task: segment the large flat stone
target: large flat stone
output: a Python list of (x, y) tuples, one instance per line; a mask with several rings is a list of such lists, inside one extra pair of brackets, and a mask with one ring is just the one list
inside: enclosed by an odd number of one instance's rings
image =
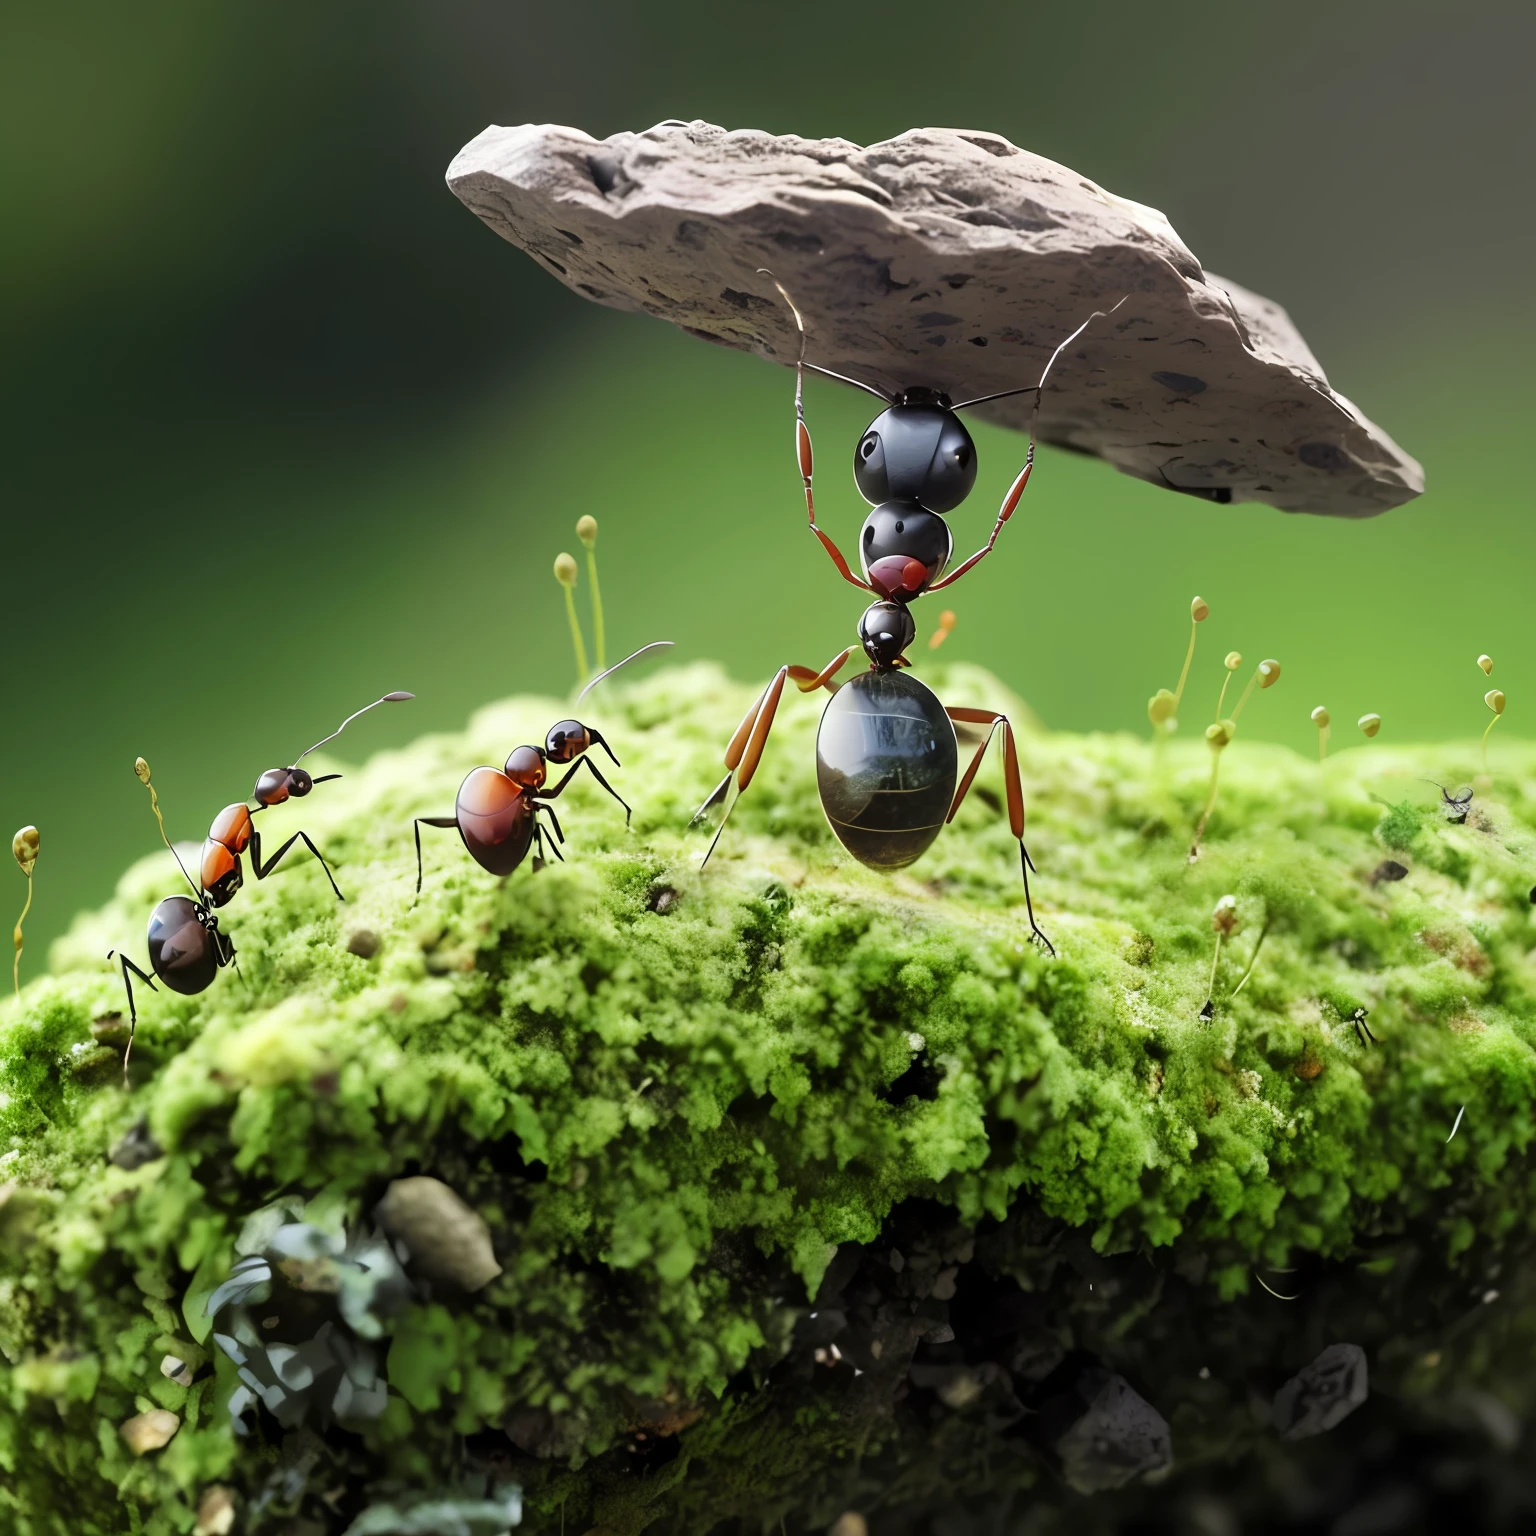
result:
[[(1083, 177), (989, 133), (924, 128), (874, 146), (723, 129), (695, 121), (599, 139), (550, 124), (486, 128), (448, 168), (449, 187), (484, 221), (583, 296), (618, 309), (648, 312), (711, 340), (792, 365), (799, 346), (791, 315), (760, 268), (772, 269), (806, 316), (810, 361), (890, 393), (922, 385), (958, 401), (1034, 383), (1058, 345), (1092, 313), (1126, 299), (1060, 356), (1043, 397), (1037, 430), (1042, 439), (1089, 453), (1149, 482), (1223, 501), (1256, 500), (1287, 510), (1366, 517), (1402, 503), (1423, 490), (1422, 468), (1328, 384), (1321, 368), (1281, 307), (1203, 269), (1160, 212), (1110, 194)], [(1028, 394), (976, 408), (981, 419), (1027, 430), (1033, 397)]]

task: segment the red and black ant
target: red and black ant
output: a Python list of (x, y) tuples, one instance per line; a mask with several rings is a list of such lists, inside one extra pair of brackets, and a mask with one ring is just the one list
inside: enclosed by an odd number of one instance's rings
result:
[(309, 794), (315, 785), (342, 777), (339, 773), (313, 777), (297, 764), (320, 747), (335, 739), (352, 721), (380, 704), (410, 700), (411, 692), (392, 692), (348, 716), (337, 729), (302, 753), (292, 766), (267, 770), (258, 778), (252, 796), (254, 808), (241, 801), (226, 807), (215, 817), (201, 851), (199, 881), (194, 882), (167, 836), (149, 768), (142, 758), (136, 760), (135, 772), (148, 789), (162, 838), (192, 889), (192, 898), (178, 895), (165, 898), (155, 907), (148, 922), (147, 945), (153, 976), (147, 974), (124, 954), (109, 950), (108, 959), (119, 958), (130, 1012), (130, 1038), (124, 1062), (125, 1078), (136, 1025), (136, 1008), (130, 972), (156, 991), (156, 979), (181, 995), (197, 995), (212, 984), (219, 970), (235, 961), (234, 943), (220, 929), (213, 909), (226, 905), (243, 884), (242, 856), (249, 850), (254, 876), (264, 880), (296, 843), (302, 842), (319, 862), (339, 899), (344, 899), (323, 856), (305, 831), (296, 832), (266, 860), (262, 858), (260, 834), (252, 819), (259, 811)]
[[(1096, 312), (1057, 347), (1038, 383), (953, 404), (945, 394), (914, 386), (892, 397), (865, 383), (807, 362), (805, 322), (786, 290), (775, 280), (801, 335), (795, 395), (797, 457), (810, 527), (847, 583), (876, 596), (856, 628), (871, 669), (837, 686), (832, 680), (855, 649), (850, 646), (820, 671), (792, 664), (781, 668), (738, 727), (725, 752), (726, 775), (693, 817), (695, 824), (737, 787), (703, 862), (707, 865), (734, 805), (751, 784), (788, 678), (804, 693), (825, 686), (831, 694), (817, 736), (818, 787), (824, 812), (837, 839), (862, 864), (882, 871), (903, 868), (920, 857), (960, 809), (995, 732), (1002, 731), (1007, 809), (1011, 831), (1019, 841), (1026, 905), (1033, 941), (1056, 953), (1034, 918), (1028, 878), (1033, 865), (1024, 842), (1025, 810), (1014, 729), (1002, 712), (944, 706), (927, 686), (902, 673), (916, 629), (908, 606), (922, 595), (951, 586), (990, 553), (1029, 483), (1036, 451), (1032, 430), (1023, 467), (1004, 497), (987, 543), (946, 575), (954, 543), (944, 516), (962, 503), (975, 484), (977, 465), (973, 441), (957, 412), (1010, 395), (1033, 392), (1037, 403), (1056, 359), (1104, 312)], [(812, 487), (813, 455), (803, 407), (803, 374), (807, 368), (874, 394), (887, 408), (865, 429), (855, 451), (853, 469), (858, 490), (870, 507), (858, 545), (864, 578), (855, 575), (834, 540), (817, 526)], [(986, 734), (959, 784), (956, 722), (985, 726)]]
[[(625, 809), (627, 825), (633, 810), (613, 788), (586, 752), (600, 745), (617, 767), (621, 764), (599, 731), (572, 718), (557, 722), (548, 732), (544, 746), (526, 745), (515, 747), (500, 770), (487, 766), (474, 767), (460, 784), (453, 816), (415, 818), (414, 829), (418, 865), (417, 894), (422, 888), (421, 826), (458, 830), (467, 852), (490, 874), (508, 877), (534, 849), (536, 870), (543, 865), (546, 851), (563, 862), (559, 847), (565, 839), (551, 802), (561, 794), (584, 763), (604, 790)], [(648, 644), (594, 677), (579, 694), (577, 704), (602, 680), (644, 654), (674, 644), (667, 640)], [(553, 787), (546, 789), (548, 764), (572, 765)], [(550, 821), (549, 842), (539, 818), (541, 812)]]

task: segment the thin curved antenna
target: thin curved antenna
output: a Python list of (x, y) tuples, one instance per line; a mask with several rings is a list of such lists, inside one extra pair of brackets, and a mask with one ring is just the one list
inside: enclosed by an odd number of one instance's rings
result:
[(201, 902), (202, 889), (192, 879), (181, 860), (165, 829), (157, 793), (151, 782), (151, 771), (146, 761), (140, 757), (136, 759), (134, 767), (135, 774), (148, 790), (152, 807), (163, 842), (172, 855), (193, 893), (194, 899)]
[(674, 641), (658, 641), (649, 643), (591, 679), (578, 696), (576, 701), (578, 705), (596, 685), (629, 663), (651, 651), (672, 646)]
[(796, 366), (851, 385), (875, 396), (888, 406), (894, 404), (895, 397), (850, 376), (810, 363), (806, 360), (807, 334), (801, 313), (786, 289), (769, 269), (761, 268), (757, 269), (758, 275), (767, 275), (792, 312), (800, 339), (800, 351)]
[(1113, 313), (1127, 301), (1130, 295), (1126, 294), (1107, 311), (1095, 311), (1054, 350), (1037, 384), (1004, 391), (966, 401), (951, 407), (955, 412), (995, 400), (1033, 391), (1037, 394), (1036, 410), (1039, 404), (1039, 397), (1056, 362), (1064, 350), (1083, 334), (1095, 320)]
[(415, 698), (414, 694), (407, 692), (391, 692), (350, 715), (329, 735), (318, 741), (298, 756), (294, 762), (294, 766), (306, 756), (340, 735), (350, 723), (361, 715), (382, 704), (409, 700)]

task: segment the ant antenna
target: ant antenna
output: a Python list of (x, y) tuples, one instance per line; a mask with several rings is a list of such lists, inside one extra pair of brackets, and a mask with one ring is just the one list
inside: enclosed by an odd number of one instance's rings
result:
[(162, 839), (166, 847), (171, 853), (193, 893), (195, 900), (201, 901), (202, 892), (197, 884), (193, 882), (174, 847), (171, 843), (167, 835), (158, 801), (157, 793), (151, 782), (151, 770), (144, 758), (140, 757), (135, 760), (134, 768), (135, 774), (149, 791), (152, 809), (157, 821)]
[(1054, 350), (1037, 384), (1004, 391), (969, 400), (951, 407), (955, 412), (988, 402), (1032, 391), (1037, 393), (1035, 411), (1039, 409), (1040, 395), (1051, 372), (1062, 352), (1087, 330), (1093, 321), (1113, 313), (1127, 301), (1131, 295), (1127, 294), (1107, 311), (1095, 311)]
[(787, 290), (769, 269), (761, 268), (756, 271), (761, 275), (767, 275), (791, 311), (800, 337), (800, 350), (796, 369), (808, 369), (822, 375), (851, 385), (875, 396), (888, 406), (895, 404), (895, 397), (859, 380), (806, 361), (807, 333), (801, 314)]
[(578, 696), (577, 705), (599, 683), (631, 662), (651, 651), (672, 646), (675, 642), (667, 641), (659, 641), (649, 643), (614, 665), (601, 672), (586, 685)]
[(295, 765), (312, 752), (339, 736), (351, 722), (363, 714), (383, 703), (405, 701), (415, 698), (414, 694), (407, 692), (391, 692), (370, 704), (348, 716), (334, 732), (318, 741), (299, 755), (295, 761)]

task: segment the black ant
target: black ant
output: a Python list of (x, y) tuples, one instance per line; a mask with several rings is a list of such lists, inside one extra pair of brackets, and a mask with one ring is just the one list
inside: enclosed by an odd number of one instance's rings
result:
[(336, 730), (301, 753), (292, 766), (268, 770), (259, 776), (253, 792), (254, 808), (242, 801), (226, 807), (215, 817), (201, 851), (199, 881), (194, 883), (167, 835), (149, 769), (142, 757), (135, 762), (135, 772), (147, 789), (162, 836), (193, 892), (192, 897), (177, 895), (162, 899), (148, 921), (147, 945), (153, 976), (147, 974), (124, 954), (109, 950), (108, 959), (119, 958), (130, 1012), (130, 1038), (124, 1061), (125, 1082), (136, 1024), (136, 1008), (130, 972), (155, 991), (157, 979), (179, 995), (198, 995), (212, 983), (219, 970), (235, 961), (234, 943), (221, 931), (213, 909), (226, 905), (243, 885), (242, 855), (249, 849), (254, 877), (264, 880), (297, 842), (303, 842), (323, 868), (338, 899), (344, 899), (323, 857), (306, 832), (298, 831), (263, 861), (260, 835), (252, 819), (259, 811), (309, 794), (315, 785), (342, 777), (339, 773), (313, 777), (298, 765), (307, 755), (339, 736), (349, 723), (380, 704), (410, 700), (411, 692), (392, 692), (348, 716)]
[[(942, 393), (914, 386), (894, 395), (805, 361), (805, 324), (789, 293), (775, 280), (801, 335), (795, 394), (797, 456), (810, 526), (844, 580), (877, 598), (859, 620), (857, 635), (872, 668), (838, 686), (831, 682), (855, 649), (849, 646), (820, 671), (793, 665), (782, 667), (738, 727), (725, 753), (726, 775), (693, 817), (695, 824), (727, 797), (734, 777), (738, 798), (751, 785), (787, 679), (805, 693), (825, 686), (831, 694), (817, 737), (818, 784), (822, 806), (837, 839), (861, 864), (886, 871), (907, 866), (922, 855), (960, 808), (995, 732), (1002, 731), (1008, 818), (1019, 847), (1032, 939), (1053, 955), (1055, 950), (1034, 919), (1028, 877), (1033, 865), (1024, 842), (1025, 813), (1014, 728), (1002, 712), (944, 706), (926, 685), (902, 674), (916, 629), (908, 606), (921, 596), (951, 586), (989, 554), (1020, 500), (1032, 473), (1035, 445), (1032, 432), (1023, 466), (1004, 497), (987, 543), (945, 575), (954, 546), (945, 515), (961, 505), (975, 484), (977, 463), (973, 441), (957, 412), (1010, 395), (1041, 391), (1058, 357), (1102, 312), (1097, 312), (1057, 347), (1038, 383), (954, 404)], [(853, 458), (858, 491), (872, 507), (861, 530), (859, 551), (864, 577), (856, 576), (834, 540), (817, 526), (812, 485), (813, 454), (803, 406), (803, 374), (807, 368), (874, 394), (886, 407), (862, 434)], [(957, 722), (981, 725), (988, 730), (958, 786)], [(731, 800), (703, 862), (707, 865), (736, 801)]]
[(1443, 810), (1448, 823), (1455, 825), (1464, 825), (1468, 819), (1470, 808), (1474, 795), (1472, 788), (1468, 787), (1456, 795), (1452, 795), (1444, 786), (1435, 781), (1425, 779), (1424, 782), (1429, 782), (1441, 792)]
[[(625, 809), (627, 825), (633, 811), (585, 753), (600, 745), (616, 766), (622, 766), (601, 733), (575, 719), (564, 719), (549, 729), (544, 746), (526, 745), (515, 747), (501, 770), (486, 766), (474, 767), (460, 784), (453, 816), (415, 818), (414, 827), (418, 865), (417, 894), (422, 884), (421, 826), (458, 830), (467, 852), (490, 874), (509, 876), (534, 848), (536, 869), (543, 865), (546, 846), (553, 857), (564, 860), (558, 849), (565, 839), (550, 801), (560, 795), (582, 765), (586, 765), (603, 789)], [(674, 642), (660, 641), (648, 644), (592, 679), (578, 696), (577, 705), (599, 682), (640, 656)], [(548, 764), (573, 764), (553, 787), (545, 790)], [(541, 812), (550, 821), (549, 842), (539, 819)]]
[(1367, 1010), (1357, 1005), (1350, 1017), (1346, 1022), (1354, 1026), (1361, 1048), (1368, 1048), (1368, 1043), (1379, 1043), (1366, 1022), (1368, 1015)]

